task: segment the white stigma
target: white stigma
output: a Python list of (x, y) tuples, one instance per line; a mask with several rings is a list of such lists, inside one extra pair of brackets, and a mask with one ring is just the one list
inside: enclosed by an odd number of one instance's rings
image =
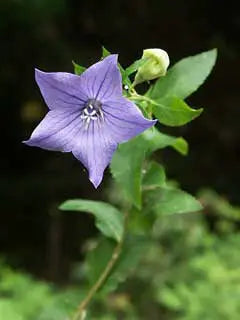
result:
[(95, 121), (99, 119), (102, 120), (104, 119), (104, 115), (101, 109), (101, 105), (98, 101), (96, 105), (93, 103), (96, 102), (91, 100), (91, 102), (89, 101), (86, 106), (83, 110), (80, 117), (84, 122), (85, 126), (85, 129), (88, 129), (91, 122), (91, 121)]

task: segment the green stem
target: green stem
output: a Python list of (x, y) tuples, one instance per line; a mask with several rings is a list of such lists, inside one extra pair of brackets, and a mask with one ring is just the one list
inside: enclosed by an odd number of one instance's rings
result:
[(124, 219), (124, 230), (123, 235), (120, 241), (119, 241), (114, 249), (110, 259), (107, 264), (105, 268), (95, 283), (90, 289), (87, 295), (84, 299), (79, 305), (76, 312), (72, 318), (72, 320), (83, 320), (85, 317), (86, 313), (86, 309), (88, 305), (91, 301), (93, 297), (96, 293), (101, 287), (111, 272), (117, 261), (121, 253), (125, 237), (127, 224), (128, 217), (128, 213), (126, 213)]
[(138, 101), (141, 106), (141, 102), (147, 102), (147, 106), (148, 107), (144, 108), (147, 113), (149, 118), (150, 118), (151, 120), (153, 111), (152, 109), (152, 105), (154, 105), (158, 106), (158, 103), (157, 103), (153, 100), (145, 96), (140, 95), (133, 89), (132, 88), (131, 95), (131, 96), (127, 98), (136, 102), (137, 103)]
[(146, 96), (140, 95), (135, 92), (133, 92), (129, 98), (130, 100), (139, 101), (144, 101), (157, 106), (159, 105), (158, 103)]

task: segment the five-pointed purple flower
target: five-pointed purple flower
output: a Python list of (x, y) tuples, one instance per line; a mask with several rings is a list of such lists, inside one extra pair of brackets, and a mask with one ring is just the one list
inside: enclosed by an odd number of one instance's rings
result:
[(117, 64), (117, 55), (110, 55), (103, 60), (91, 66), (80, 76), (68, 73), (56, 72), (58, 73), (45, 73), (36, 69), (36, 80), (47, 105), (50, 110), (45, 117), (33, 132), (29, 140), (24, 142), (30, 146), (36, 146), (45, 149), (66, 152), (72, 152), (75, 157), (82, 162), (89, 172), (89, 178), (96, 188), (102, 180), (104, 171), (107, 166), (110, 162), (113, 154), (119, 144), (128, 140), (154, 125), (156, 121), (145, 119), (137, 107), (122, 95), (122, 85), (121, 76)]

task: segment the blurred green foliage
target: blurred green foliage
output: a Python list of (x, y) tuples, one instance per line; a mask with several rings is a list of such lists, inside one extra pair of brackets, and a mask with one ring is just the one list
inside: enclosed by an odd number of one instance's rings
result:
[[(105, 292), (113, 292), (106, 298), (100, 290), (87, 315), (87, 319), (98, 320), (116, 320), (120, 319), (133, 320), (183, 319), (190, 320), (204, 319), (209, 320), (239, 320), (240, 306), (240, 235), (237, 229), (238, 222), (235, 213), (238, 208), (231, 206), (229, 202), (210, 190), (202, 190), (199, 194), (199, 198), (204, 206), (204, 211), (199, 213), (180, 215), (160, 216), (154, 223), (150, 232), (151, 237), (148, 243), (140, 241), (141, 236), (135, 243), (137, 247), (133, 245), (134, 239), (127, 239), (126, 244), (129, 251), (124, 250), (126, 256), (122, 257), (104, 287)], [(75, 265), (72, 271), (72, 286), (68, 288), (56, 288), (49, 284), (35, 280), (26, 274), (11, 269), (2, 262), (0, 266), (0, 319), (15, 320), (66, 320), (83, 295), (88, 286), (98, 275), (108, 258), (113, 246), (112, 240), (101, 239), (100, 242), (95, 239), (86, 243), (86, 262)], [(111, 187), (110, 197), (113, 202), (118, 203), (119, 192)], [(214, 233), (209, 227), (208, 219), (214, 217), (218, 219), (214, 227)], [(116, 281), (122, 283), (116, 291)], [(233, 216), (228, 212), (234, 212)]]
[(64, 292), (58, 292), (49, 284), (35, 280), (30, 276), (24, 273), (14, 271), (1, 262), (0, 265), (0, 319), (13, 320), (30, 320), (34, 319), (39, 320), (53, 320), (64, 319), (77, 304), (80, 294), (71, 289), (64, 290)]

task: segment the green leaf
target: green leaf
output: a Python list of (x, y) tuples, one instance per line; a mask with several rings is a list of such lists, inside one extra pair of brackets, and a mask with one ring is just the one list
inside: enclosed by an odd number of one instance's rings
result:
[(141, 208), (141, 182), (142, 176), (141, 172), (142, 170), (142, 166), (145, 154), (145, 148), (142, 144), (142, 140), (140, 136), (120, 145), (114, 155), (111, 164), (111, 172), (113, 176), (120, 185), (124, 190), (126, 194), (129, 199), (137, 208)]
[(162, 186), (162, 187), (166, 186), (166, 178), (165, 171), (163, 166), (154, 161), (150, 162), (149, 166), (144, 175), (143, 180), (143, 188), (146, 189), (153, 189), (157, 187)]
[(142, 166), (146, 153), (150, 154), (154, 151), (160, 149), (170, 146), (182, 154), (186, 155), (188, 151), (188, 144), (182, 137), (178, 138), (173, 136), (167, 135), (162, 133), (155, 128), (150, 128), (152, 129), (147, 130), (139, 136), (133, 139), (126, 143), (120, 145), (118, 149), (114, 155), (111, 165), (111, 171), (114, 177), (125, 190), (135, 206), (141, 209), (141, 190), (142, 170)]
[(72, 62), (72, 63), (74, 67), (74, 73), (77, 75), (81, 75), (86, 69), (86, 68), (78, 64), (73, 61)]
[(183, 100), (176, 97), (168, 97), (170, 98), (166, 99), (161, 103), (160, 102), (153, 105), (152, 104), (154, 114), (158, 119), (160, 123), (170, 126), (180, 126), (185, 124), (189, 122), (197, 117), (202, 113), (203, 109), (200, 109), (196, 110), (189, 107)]
[[(142, 235), (146, 236), (151, 237), (152, 233), (152, 228), (156, 218), (155, 214), (151, 210), (147, 211), (145, 206), (144, 205), (144, 210), (138, 210), (137, 208), (133, 207), (132, 208), (129, 215), (129, 219), (128, 223), (129, 229), (133, 234), (138, 235)], [(145, 186), (144, 184), (143, 189), (144, 191)]]
[(111, 172), (113, 176), (125, 192), (129, 200), (139, 209), (141, 209), (141, 190), (142, 174), (143, 162), (147, 153), (150, 154), (154, 151), (168, 146), (172, 147), (183, 155), (187, 154), (188, 148), (187, 142), (182, 137), (178, 138), (161, 133), (155, 127), (147, 130), (142, 134), (126, 143), (120, 144), (114, 155), (111, 164)]
[(162, 133), (158, 130), (156, 128), (152, 128), (150, 129), (145, 131), (141, 136), (143, 140), (143, 142), (142, 142), (150, 152), (170, 146), (183, 155), (187, 155), (188, 151), (188, 145), (187, 141), (183, 138), (181, 137), (177, 137), (169, 135)]
[[(104, 284), (104, 286), (100, 290), (98, 294), (105, 295), (113, 291), (117, 288), (118, 284), (124, 282), (130, 274), (130, 273), (134, 271), (148, 246), (149, 242), (145, 240), (145, 238), (138, 236), (126, 238), (123, 246), (122, 251), (116, 264), (111, 273)], [(101, 239), (97, 247), (88, 253), (86, 263), (87, 277), (91, 286), (95, 283), (105, 268), (112, 255), (114, 248), (114, 243), (107, 239)]]
[(103, 202), (78, 199), (69, 200), (60, 205), (59, 210), (86, 212), (92, 213), (96, 219), (96, 227), (106, 236), (114, 239), (119, 242), (121, 240), (123, 233), (123, 216), (121, 212), (110, 204)]
[(157, 215), (164, 215), (179, 214), (192, 212), (199, 211), (202, 209), (200, 202), (191, 195), (179, 189), (169, 188), (159, 188), (150, 191), (146, 191), (146, 199), (145, 199), (147, 207), (151, 207)]
[(102, 272), (105, 268), (108, 262), (111, 258), (113, 252), (116, 245), (116, 243), (106, 238), (100, 238), (100, 240), (94, 248), (87, 253), (86, 260), (85, 265), (86, 263), (86, 276), (89, 282), (89, 286), (91, 287), (97, 280)]
[(184, 99), (190, 95), (199, 88), (207, 78), (215, 64), (217, 55), (217, 49), (212, 49), (214, 50), (207, 51), (197, 55), (188, 57), (180, 61), (170, 68), (166, 76), (159, 79), (152, 87), (147, 94), (149, 96), (153, 99), (160, 101), (167, 96), (176, 96), (182, 99)]

